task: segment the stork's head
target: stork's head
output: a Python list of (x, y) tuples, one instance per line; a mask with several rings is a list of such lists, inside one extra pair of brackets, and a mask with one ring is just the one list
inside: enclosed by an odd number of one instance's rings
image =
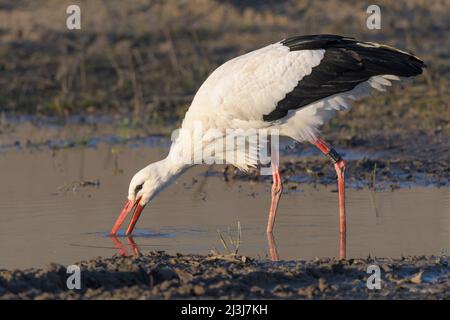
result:
[(124, 221), (130, 212), (134, 210), (130, 223), (126, 231), (126, 235), (130, 235), (142, 211), (149, 201), (150, 201), (176, 178), (182, 171), (182, 166), (174, 163), (167, 158), (166, 159), (153, 163), (142, 169), (135, 174), (131, 180), (128, 190), (128, 198), (124, 206), (111, 231), (111, 235), (116, 235)]
[(159, 162), (156, 162), (142, 169), (135, 174), (131, 180), (129, 185), (128, 192), (128, 200), (133, 202), (138, 201), (143, 207), (155, 196), (161, 185), (163, 181), (163, 177), (161, 172), (157, 169), (160, 169)]

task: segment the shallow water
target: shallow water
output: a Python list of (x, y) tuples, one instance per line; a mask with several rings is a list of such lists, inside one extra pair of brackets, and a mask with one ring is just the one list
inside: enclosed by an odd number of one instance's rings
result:
[[(242, 241), (238, 253), (266, 258), (268, 249), (265, 228), (270, 198), (270, 184), (241, 181), (224, 182), (220, 177), (204, 175), (208, 166), (193, 168), (146, 207), (137, 225), (133, 240), (122, 237), (115, 239), (106, 236), (124, 203), (129, 179), (140, 168), (165, 156), (168, 148), (146, 145), (138, 147), (100, 144), (95, 148), (77, 147), (55, 151), (11, 148), (0, 153), (1, 180), (0, 189), (0, 268), (21, 268), (42, 266), (51, 261), (65, 264), (97, 256), (109, 256), (115, 253), (154, 250), (188, 253), (208, 253), (212, 249), (225, 253), (217, 229), (228, 241), (228, 227), (232, 236), (236, 237), (237, 221), (242, 225)], [(450, 241), (450, 188), (414, 188), (391, 191), (347, 190), (347, 258), (362, 256), (398, 257), (411, 254), (446, 254)], [(337, 194), (334, 187), (315, 187), (300, 184), (296, 190), (288, 190), (284, 193), (279, 209), (274, 234), (280, 259), (307, 259), (319, 256), (339, 256), (339, 244)], [(93, 183), (80, 187), (79, 181), (89, 181)]]

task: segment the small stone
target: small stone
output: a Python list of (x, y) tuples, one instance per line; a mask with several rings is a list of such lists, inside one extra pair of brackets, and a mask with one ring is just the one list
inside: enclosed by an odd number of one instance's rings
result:
[(36, 300), (52, 300), (53, 298), (51, 294), (49, 293), (43, 293), (39, 295), (34, 298)]
[(192, 280), (193, 276), (193, 275), (188, 272), (185, 271), (181, 269), (176, 269), (176, 273), (177, 273), (179, 278), (182, 282), (187, 283)]
[(423, 275), (423, 271), (421, 271), (419, 272), (409, 279), (410, 282), (416, 284), (421, 284), (423, 280), (422, 275)]
[(333, 263), (331, 267), (332, 271), (335, 273), (342, 273), (343, 269), (344, 269), (344, 265), (340, 262), (336, 263)]
[(193, 288), (193, 293), (197, 296), (201, 296), (205, 294), (205, 290), (203, 286), (197, 285), (196, 284)]
[(164, 281), (170, 280), (174, 279), (179, 280), (179, 276), (173, 268), (166, 266), (162, 265), (164, 266), (158, 266), (153, 269), (150, 273), (150, 275), (153, 279), (153, 284), (156, 285)]
[(163, 291), (167, 290), (171, 286), (171, 282), (169, 281), (165, 281), (161, 283), (160, 286), (160, 290)]
[(264, 289), (254, 285), (250, 288), (250, 292), (259, 294), (263, 295), (265, 292), (265, 290)]
[(393, 272), (392, 271), (392, 269), (390, 265), (388, 264), (383, 264), (381, 267), (385, 273)]
[(316, 290), (316, 286), (312, 285), (304, 289), (306, 294), (305, 294), (308, 299), (312, 299), (314, 296), (314, 294)]
[(321, 292), (325, 291), (328, 287), (328, 284), (325, 278), (319, 278), (318, 283), (318, 287)]

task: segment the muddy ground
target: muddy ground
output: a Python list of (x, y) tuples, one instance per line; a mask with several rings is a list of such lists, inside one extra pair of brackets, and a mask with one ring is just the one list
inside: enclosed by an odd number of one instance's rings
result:
[[(50, 264), (42, 269), (0, 271), (0, 299), (201, 299), (208, 298), (231, 299), (409, 299), (450, 299), (450, 290), (448, 257), (427, 256), (405, 257), (401, 259), (380, 259), (376, 258), (340, 260), (326, 258), (309, 261), (294, 261), (272, 262), (264, 260), (256, 260), (242, 256), (198, 255), (168, 255), (163, 252), (151, 252), (144, 255), (129, 257), (116, 255), (111, 258), (99, 258), (76, 263), (81, 269), (81, 290), (68, 290), (66, 284), (67, 276), (65, 267), (57, 264)], [(381, 289), (369, 290), (366, 285), (368, 277), (367, 271), (368, 265), (379, 265), (381, 272)]]
[[(409, 134), (405, 131), (398, 133), (387, 131), (382, 131), (374, 137), (365, 137), (363, 130), (360, 137), (348, 137), (345, 130), (328, 133), (326, 129), (323, 138), (332, 144), (346, 161), (346, 179), (347, 187), (356, 189), (367, 188), (378, 190), (408, 188), (417, 186), (442, 187), (450, 187), (450, 136), (444, 132), (437, 133)], [(60, 122), (48, 117), (7, 117), (0, 126), (0, 151), (5, 152), (17, 151), (30, 152), (50, 152), (55, 155), (58, 151), (76, 148), (96, 148), (105, 143), (114, 155), (126, 147), (169, 147), (171, 142), (166, 135), (147, 135), (121, 126), (112, 117), (110, 123), (106, 124), (103, 117), (90, 117), (88, 122), (75, 117), (66, 122)], [(336, 176), (333, 163), (314, 146), (306, 142), (300, 143), (287, 139), (283, 139), (280, 146), (282, 178), (288, 190), (294, 190), (306, 183), (316, 185), (332, 185), (336, 183)], [(243, 173), (231, 165), (210, 167), (204, 166), (205, 175), (221, 176), (225, 180), (249, 180), (271, 183), (271, 176), (259, 176), (259, 168)], [(413, 127), (413, 122), (407, 124)]]
[[(344, 149), (338, 144), (336, 148), (346, 161), (346, 186), (354, 189), (368, 188), (375, 190), (380, 190), (406, 188), (417, 186), (444, 187), (450, 186), (450, 140), (447, 136), (435, 137), (432, 142), (426, 137), (415, 137), (403, 138), (403, 145), (399, 145), (398, 141), (376, 141), (371, 145), (362, 145), (348, 146)], [(331, 185), (336, 183), (336, 174), (332, 163), (329, 158), (325, 157), (316, 149), (307, 144), (298, 144), (294, 149), (289, 151), (281, 159), (281, 172), (283, 180), (288, 189), (297, 189), (299, 185), (306, 183), (317, 185)], [(271, 182), (271, 176), (259, 176), (259, 170), (253, 170), (249, 173), (243, 173), (231, 166), (227, 166), (217, 174), (222, 174), (225, 180), (238, 179)], [(289, 156), (293, 152), (297, 157)]]

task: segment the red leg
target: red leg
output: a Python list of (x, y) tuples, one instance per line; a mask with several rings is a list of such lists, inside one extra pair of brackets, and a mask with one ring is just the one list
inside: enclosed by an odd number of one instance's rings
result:
[(279, 202), (282, 192), (282, 183), (278, 165), (273, 163), (272, 166), (273, 174), (272, 197), (271, 205), (269, 213), (269, 215), (266, 232), (268, 233), (272, 233), (278, 206)]
[(267, 233), (268, 245), (270, 257), (272, 261), (278, 261), (279, 258), (275, 241), (273, 235), (273, 228), (279, 202), (282, 192), (282, 183), (278, 165), (278, 164), (274, 162), (272, 163), (273, 173), (272, 198), (267, 227), (266, 231)]
[(339, 199), (340, 219), (340, 259), (346, 259), (346, 224), (345, 201), (345, 176), (344, 178), (345, 170), (345, 161), (341, 159), (341, 160), (335, 163), (335, 168), (338, 178), (338, 195)]
[(267, 238), (269, 251), (270, 257), (272, 261), (278, 261), (279, 257), (278, 255), (277, 246), (274, 238), (273, 233), (267, 233)]
[(346, 163), (338, 153), (330, 146), (320, 139), (317, 139), (315, 144), (323, 153), (331, 158), (334, 163), (338, 181), (338, 195), (339, 199), (340, 221), (340, 258), (345, 260), (346, 256), (346, 225), (345, 202), (345, 173)]
[(266, 230), (268, 243), (269, 254), (272, 261), (278, 261), (278, 254), (276, 244), (273, 235), (273, 229), (279, 201), (281, 197), (282, 191), (282, 182), (280, 173), (279, 166), (278, 150), (273, 150), (271, 145), (271, 161), (273, 180), (272, 191), (271, 208), (270, 206), (268, 221)]

